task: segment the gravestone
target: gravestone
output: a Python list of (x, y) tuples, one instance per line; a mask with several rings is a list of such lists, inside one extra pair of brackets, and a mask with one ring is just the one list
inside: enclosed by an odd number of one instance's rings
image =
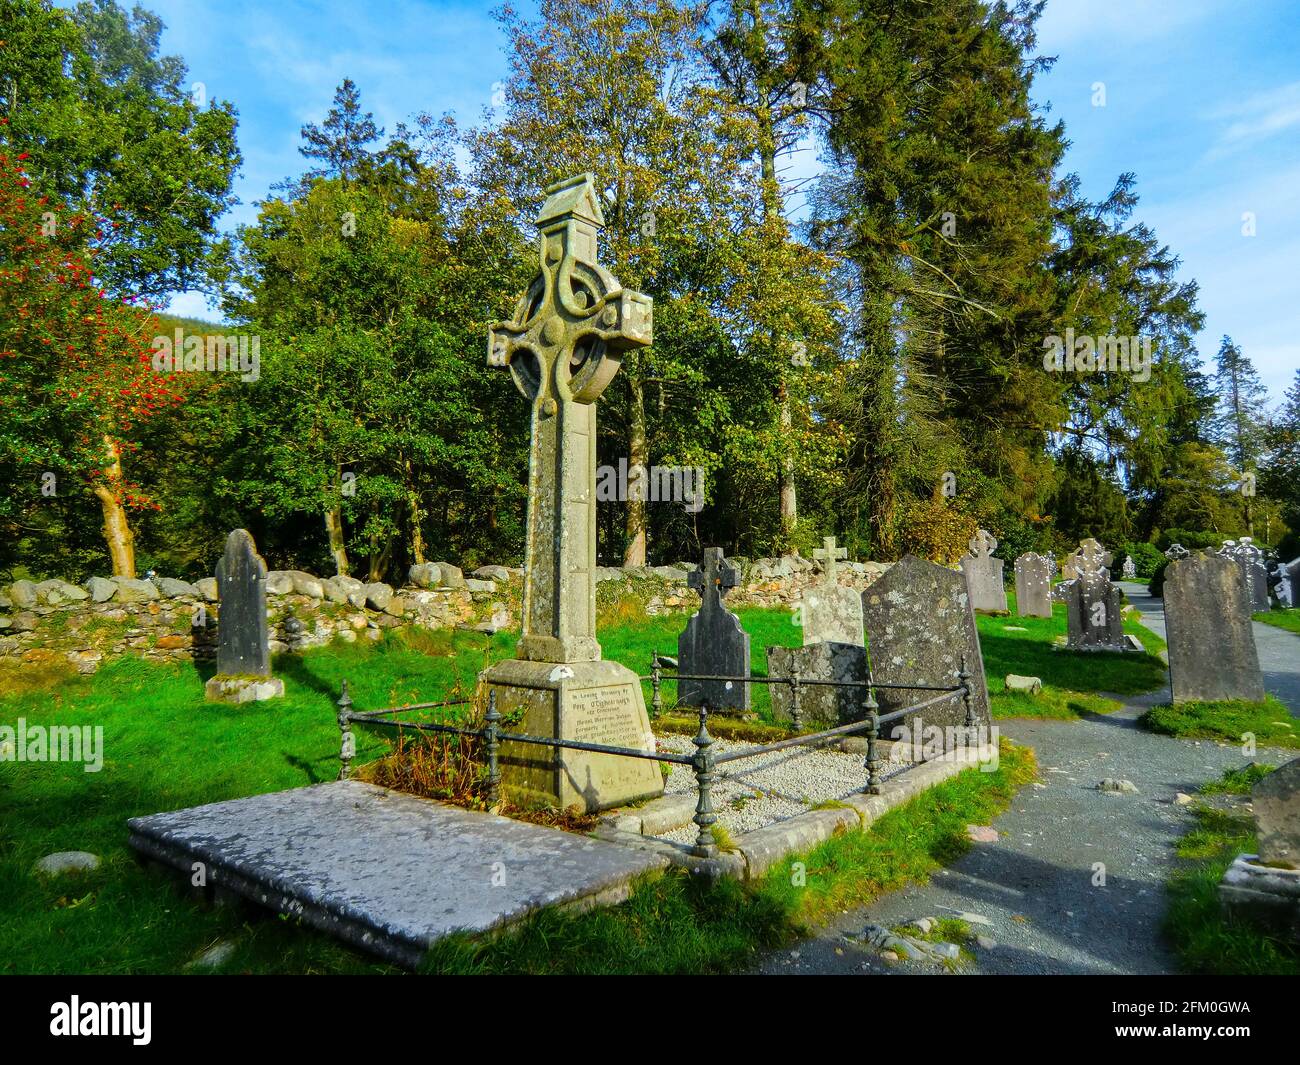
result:
[(805, 646), (816, 643), (829, 642), (849, 644), (861, 648), (864, 640), (861, 597), (858, 590), (838, 584), (836, 561), (846, 557), (846, 549), (835, 547), (835, 537), (825, 537), (823, 548), (814, 549), (814, 556), (824, 562), (823, 579), (805, 592), (800, 604), (800, 622)]
[(1251, 607), (1252, 611), (1268, 611), (1271, 607), (1268, 591), (1267, 569), (1265, 565), (1263, 552), (1254, 544), (1252, 538), (1248, 536), (1236, 541), (1229, 540), (1225, 542), (1220, 552), (1223, 556), (1231, 559), (1238, 565)]
[(1277, 593), (1279, 600), (1284, 607), (1293, 608), (1300, 606), (1300, 557), (1281, 567), (1281, 578), (1278, 584)]
[(979, 529), (976, 535), (969, 541), (969, 553), (960, 560), (961, 568), (966, 578), (973, 609), (998, 613), (1007, 613), (1007, 600), (1003, 577), (1003, 560), (993, 557), (992, 552), (997, 548), (997, 541), (987, 530)]
[(1175, 561), (1189, 557), (1190, 551), (1178, 543), (1174, 543), (1164, 552), (1165, 557), (1171, 561)]
[[(530, 453), (521, 632), (514, 659), (496, 663), (481, 674), (485, 689), (496, 690), (498, 710), (524, 733), (651, 751), (655, 748), (640, 682), (632, 669), (602, 659), (595, 631), (596, 494), (596, 402), (619, 370), (623, 353), (652, 343), (651, 298), (623, 288), (597, 260), (597, 235), (604, 222), (593, 180), (587, 173), (550, 186), (538, 220), (540, 269), (517, 304), (513, 318), (489, 328), (488, 365), (508, 368), (517, 388), (530, 404)], [(563, 809), (573, 805), (593, 811), (663, 794), (663, 778), (654, 761), (515, 743), (502, 744), (502, 783), (540, 795)]]
[[(788, 677), (796, 667), (803, 679), (826, 680), (855, 685), (864, 684), (867, 678), (867, 658), (864, 642), (861, 595), (856, 589), (838, 584), (838, 561), (847, 557), (846, 548), (837, 547), (833, 536), (824, 538), (822, 548), (813, 550), (814, 557), (823, 562), (822, 579), (806, 591), (798, 607), (804, 645), (802, 649), (771, 647), (767, 648), (768, 675)], [(827, 728), (863, 718), (866, 687), (813, 685), (801, 689), (801, 724), (817, 728)], [(778, 719), (789, 720), (793, 717), (792, 689), (784, 685), (771, 685), (773, 710)]]
[[(873, 679), (879, 683), (945, 686), (957, 683), (964, 654), (973, 690), (973, 708), (978, 726), (990, 724), (989, 698), (976, 622), (964, 575), (908, 554), (862, 593), (868, 648)], [(964, 726), (966, 718), (965, 704), (959, 695), (918, 712), (925, 726)], [(937, 693), (903, 689), (882, 689), (876, 692), (882, 715), (920, 702)], [(918, 727), (910, 717), (903, 720), (910, 730)]]
[(1024, 617), (1039, 617), (1050, 618), (1052, 614), (1052, 588), (1051, 579), (1056, 566), (1050, 557), (1029, 551), (1018, 557), (1014, 563), (1017, 615)]
[(1258, 844), (1258, 864), (1300, 870), (1300, 757), (1282, 765), (1259, 780), (1252, 788), (1252, 810), (1255, 821)]
[(1164, 607), (1173, 703), (1234, 699), (1263, 701), (1264, 691), (1246, 593), (1236, 562), (1209, 551), (1170, 562), (1165, 572)]
[(283, 681), (271, 676), (266, 596), (267, 566), (257, 551), (253, 538), (245, 529), (235, 529), (228, 536), (223, 554), (215, 570), (220, 605), (218, 621), (217, 673), (205, 684), (205, 697), (213, 701), (240, 703), (266, 700), (284, 695)]
[(1113, 556), (1097, 540), (1085, 539), (1074, 556), (1078, 576), (1066, 584), (1067, 626), (1067, 646), (1073, 650), (1098, 651), (1127, 651), (1136, 649), (1123, 633), (1120, 589), (1111, 582), (1108, 566)]
[(1136, 579), (1137, 575), (1135, 562), (1131, 556), (1127, 556), (1124, 561), (1122, 569), (1122, 575), (1125, 580), (1131, 581)]
[[(721, 548), (705, 548), (702, 564), (688, 575), (688, 584), (701, 595), (701, 608), (689, 620), (678, 640), (678, 668), (680, 674), (750, 676), (750, 638), (737, 617), (723, 606), (722, 600), (727, 591), (737, 585), (739, 577), (736, 567), (726, 564)], [(711, 710), (733, 709), (747, 712), (750, 708), (751, 686), (748, 682), (683, 680), (678, 682), (677, 700), (680, 705), (693, 706), (707, 705)]]

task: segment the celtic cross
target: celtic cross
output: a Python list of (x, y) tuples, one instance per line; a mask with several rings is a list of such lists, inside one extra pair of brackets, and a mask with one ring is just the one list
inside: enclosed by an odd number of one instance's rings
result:
[(493, 324), (488, 333), (488, 365), (508, 367), (519, 391), (532, 403), (522, 632), (516, 653), (524, 660), (565, 663), (600, 660), (600, 647), (595, 637), (595, 526), (596, 402), (618, 371), (623, 352), (652, 343), (652, 301), (647, 295), (623, 290), (613, 276), (597, 262), (596, 237), (604, 222), (591, 175), (585, 173), (550, 186), (538, 219), (540, 268), (509, 321)]
[(699, 566), (688, 574), (688, 586), (700, 593), (703, 608), (721, 607), (721, 599), (727, 591), (738, 584), (739, 576), (736, 568), (725, 562), (722, 549), (714, 547), (704, 549), (703, 560)]
[(998, 541), (987, 530), (980, 528), (975, 536), (969, 541), (968, 546), (971, 555), (975, 558), (988, 558), (998, 545)]
[(1089, 538), (1082, 541), (1077, 552), (1077, 564), (1080, 576), (1086, 578), (1103, 576), (1108, 577), (1108, 569), (1113, 557), (1095, 538)]

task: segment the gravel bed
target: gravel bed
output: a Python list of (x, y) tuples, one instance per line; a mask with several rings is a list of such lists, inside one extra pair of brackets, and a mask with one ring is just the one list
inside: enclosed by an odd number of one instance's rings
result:
[[(865, 787), (867, 775), (863, 756), (828, 747), (794, 747), (735, 761), (720, 767), (720, 778), (713, 786), (713, 804), (719, 822), (733, 837), (793, 817), (829, 800), (842, 800)], [(665, 794), (696, 793), (695, 774), (687, 767), (673, 765), (665, 786)], [(669, 734), (657, 737), (659, 749), (676, 754), (694, 754), (695, 748), (690, 736)], [(660, 834), (658, 838), (693, 844), (699, 832), (694, 823)], [(755, 745), (742, 741), (714, 739), (713, 753), (720, 754)], [(884, 781), (908, 768), (907, 764), (882, 761), (879, 777)]]

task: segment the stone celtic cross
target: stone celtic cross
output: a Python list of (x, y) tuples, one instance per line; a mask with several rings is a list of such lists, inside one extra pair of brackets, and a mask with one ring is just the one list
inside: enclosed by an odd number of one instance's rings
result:
[(701, 565), (688, 573), (688, 586), (699, 593), (704, 607), (717, 607), (721, 605), (721, 599), (727, 591), (737, 585), (739, 577), (737, 568), (725, 562), (722, 549), (715, 547), (705, 548)]
[(971, 556), (978, 559), (990, 557), (999, 544), (996, 538), (986, 530), (981, 528), (968, 544)]
[(1085, 578), (1101, 576), (1108, 576), (1108, 567), (1112, 560), (1112, 553), (1108, 551), (1095, 538), (1088, 538), (1081, 543), (1076, 555), (1076, 563), (1080, 576)]
[(847, 548), (836, 546), (836, 538), (832, 536), (823, 537), (823, 547), (814, 549), (813, 554), (815, 558), (825, 563), (824, 574), (826, 584), (835, 584), (837, 580), (837, 560), (847, 559)]
[(595, 526), (596, 402), (619, 369), (623, 352), (652, 343), (652, 299), (621, 288), (615, 278), (597, 262), (596, 237), (604, 221), (590, 173), (551, 185), (538, 218), (540, 268), (509, 321), (493, 324), (488, 333), (488, 365), (508, 367), (519, 391), (532, 403), (522, 636), (516, 649), (520, 659), (562, 663), (600, 660), (600, 647), (595, 637)]

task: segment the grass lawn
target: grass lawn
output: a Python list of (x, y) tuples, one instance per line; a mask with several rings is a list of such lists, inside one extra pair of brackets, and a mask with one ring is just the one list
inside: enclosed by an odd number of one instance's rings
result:
[(1154, 707), (1140, 719), (1150, 731), (1181, 738), (1215, 740), (1232, 744), (1242, 744), (1247, 733), (1252, 734), (1257, 745), (1300, 749), (1300, 729), (1286, 706), (1273, 696), (1269, 694), (1262, 704), (1240, 700), (1170, 704)]
[[(1300, 949), (1247, 924), (1228, 919), (1219, 906), (1217, 886), (1226, 868), (1239, 853), (1256, 853), (1257, 843), (1250, 814), (1242, 810), (1199, 804), (1192, 809), (1198, 823), (1178, 844), (1178, 856), (1185, 860), (1169, 880), (1169, 907), (1164, 926), (1188, 972), (1230, 975), (1300, 975)], [(1259, 768), (1228, 771), (1220, 781), (1211, 782), (1201, 789), (1203, 795), (1229, 794), (1246, 796), (1262, 772)]]
[(1300, 608), (1288, 608), (1256, 613), (1252, 615), (1254, 620), (1280, 628), (1300, 635)]
[[(336, 644), (275, 663), (287, 689), (285, 699), (245, 708), (204, 705), (201, 692), (211, 668), (117, 659), (89, 678), (58, 669), (0, 664), (0, 724), (103, 726), (103, 771), (87, 774), (79, 764), (0, 762), (0, 972), (173, 972), (221, 938), (237, 942), (231, 972), (376, 972), (387, 968), (286, 920), (246, 919), (235, 912), (203, 909), (180, 893), (167, 878), (140, 868), (126, 846), (126, 818), (315, 783), (336, 777), (339, 740), (333, 713), (341, 679), (348, 677), (358, 710), (445, 697), (459, 683), (467, 691), (484, 664), (513, 653), (514, 635), (437, 632), (387, 638), (380, 646)], [(880, 850), (881, 831), (830, 842), (811, 859), (806, 890), (764, 889), (777, 910), (745, 909), (745, 934), (708, 947), (681, 945), (682, 956), (697, 960), (674, 969), (667, 926), (646, 933), (656, 942), (663, 931), (662, 971), (693, 971), (736, 962), (729, 941), (741, 954), (836, 905), (849, 904), (931, 867), (961, 842), (943, 827), (980, 819), (981, 804), (1012, 791), (1022, 763), (1004, 756), (1002, 774), (969, 774), (916, 801), (956, 803), (931, 825), (908, 818), (893, 829), (909, 846)], [(1049, 649), (1065, 622), (1061, 617), (1023, 624), (1026, 632), (1004, 632), (1016, 619), (980, 619), (995, 713), (1015, 712), (1019, 704), (1000, 691), (1004, 672), (1037, 674), (1049, 685), (1048, 705), (1087, 707), (1096, 697), (1066, 693), (1071, 684), (1087, 690), (1096, 679), (1112, 690), (1133, 691), (1158, 681), (1145, 656), (1074, 655)], [(606, 655), (644, 672), (653, 648), (673, 652), (684, 617), (673, 615), (600, 627)], [(656, 888), (645, 887), (620, 915), (648, 906), (668, 920), (675, 905), (697, 923), (719, 908), (718, 921), (741, 921), (721, 894), (698, 899), (690, 883), (663, 877)], [(799, 633), (784, 610), (744, 610), (740, 614), (752, 637), (757, 672), (768, 644), (799, 642)], [(103, 866), (93, 873), (46, 882), (31, 876), (32, 864), (47, 853), (83, 849), (102, 856)], [(357, 734), (359, 764), (388, 752), (386, 741), (363, 732)], [(591, 922), (631, 919), (592, 914)], [(487, 965), (475, 947), (473, 965)]]

